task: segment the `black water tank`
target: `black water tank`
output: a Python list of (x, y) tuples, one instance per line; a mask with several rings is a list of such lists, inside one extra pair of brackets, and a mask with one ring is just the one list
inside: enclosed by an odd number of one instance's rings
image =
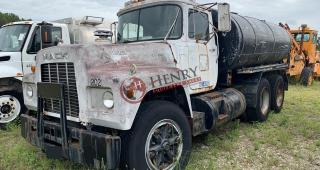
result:
[[(277, 25), (269, 23), (265, 21), (250, 17), (246, 17), (233, 13), (231, 15), (232, 24), (231, 31), (227, 33), (218, 33), (219, 37), (219, 48), (220, 52), (219, 57), (219, 67), (220, 71), (227, 70), (237, 69), (247, 67), (269, 64), (274, 64), (283, 61), (283, 59), (288, 57), (290, 51), (291, 45), (291, 41), (289, 36), (287, 32), (281, 27)], [(215, 25), (217, 25), (217, 11), (212, 11), (213, 20)]]

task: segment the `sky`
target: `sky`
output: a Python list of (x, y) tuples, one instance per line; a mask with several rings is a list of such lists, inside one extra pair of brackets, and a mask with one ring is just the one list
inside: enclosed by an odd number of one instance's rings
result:
[[(93, 16), (100, 16), (109, 21), (113, 21), (117, 19), (116, 13), (121, 8), (122, 8), (127, 0), (53, 0), (49, 1), (39, 0), (0, 0), (0, 11), (14, 13), (21, 17), (39, 21), (45, 20), (48, 21), (71, 17), (80, 17), (88, 15)], [(243, 0), (216, 0), (219, 2), (226, 2), (230, 4), (232, 13), (233, 11), (242, 15), (255, 17), (259, 19), (265, 20), (276, 24), (280, 22), (288, 23), (291, 28), (299, 27), (302, 24), (307, 24), (311, 27), (320, 30), (320, 0)], [(200, 3), (217, 2), (213, 0), (195, 0)]]

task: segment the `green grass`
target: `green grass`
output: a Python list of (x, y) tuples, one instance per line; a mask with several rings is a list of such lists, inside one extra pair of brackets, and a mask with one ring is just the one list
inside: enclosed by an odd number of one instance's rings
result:
[(206, 136), (194, 139), (193, 150), (191, 160), (187, 168), (191, 170), (196, 169), (269, 169), (276, 168), (283, 169), (320, 169), (320, 83), (316, 82), (313, 86), (308, 88), (298, 85), (290, 86), (290, 90), (286, 94), (285, 105), (283, 111), (279, 114), (271, 113), (268, 122), (252, 124), (235, 121), (213, 132)]
[[(313, 86), (308, 88), (297, 85), (290, 86), (290, 90), (286, 94), (285, 105), (283, 111), (279, 114), (271, 114), (268, 121), (264, 123), (258, 123), (252, 124), (239, 122), (238, 120), (232, 122), (220, 128), (207, 135), (193, 138), (193, 149), (187, 170), (218, 169), (271, 169), (275, 168), (282, 169), (320, 169), (320, 83), (316, 82)], [(50, 160), (38, 149), (27, 143), (20, 135), (20, 128), (16, 125), (11, 125), (8, 131), (0, 131), (0, 170), (15, 169), (31, 170), (36, 169), (89, 169), (86, 167), (66, 161)]]

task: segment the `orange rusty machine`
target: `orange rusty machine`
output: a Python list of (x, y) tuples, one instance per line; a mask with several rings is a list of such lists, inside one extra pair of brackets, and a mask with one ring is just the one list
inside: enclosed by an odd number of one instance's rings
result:
[(311, 29), (306, 25), (302, 25), (299, 29), (295, 30), (291, 30), (289, 26), (286, 23), (285, 25), (280, 23), (280, 27), (281, 26), (286, 29), (291, 36), (291, 40), (292, 44), (290, 54), (289, 64), (288, 75), (293, 78), (300, 81), (303, 85), (307, 86), (312, 85), (314, 80), (320, 77), (320, 52), (316, 50), (319, 45), (318, 36), (318, 31)]

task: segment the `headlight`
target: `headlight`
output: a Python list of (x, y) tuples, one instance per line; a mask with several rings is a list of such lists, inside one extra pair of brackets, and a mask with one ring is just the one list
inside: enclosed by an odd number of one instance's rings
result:
[(33, 97), (33, 89), (29, 84), (27, 87), (27, 96), (29, 97)]
[(106, 91), (103, 95), (103, 103), (105, 107), (109, 109), (113, 108), (114, 104), (113, 96), (112, 92)]

